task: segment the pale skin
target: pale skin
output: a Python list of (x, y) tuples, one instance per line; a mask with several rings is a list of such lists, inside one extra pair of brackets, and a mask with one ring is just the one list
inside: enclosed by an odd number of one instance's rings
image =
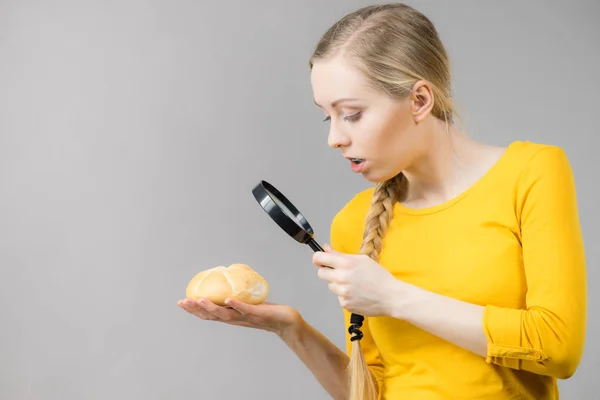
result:
[[(341, 56), (330, 60), (318, 62), (310, 73), (315, 103), (324, 111), (329, 127), (328, 145), (340, 152), (343, 157), (366, 159), (361, 175), (370, 182), (379, 182), (390, 178), (402, 171), (409, 181), (408, 195), (403, 205), (413, 208), (429, 207), (450, 200), (474, 184), (501, 156), (505, 149), (481, 144), (468, 138), (452, 125), (446, 131), (446, 124), (430, 114), (435, 100), (430, 84), (425, 81), (416, 82), (410, 95), (402, 100), (392, 99), (368, 85), (363, 75)], [(336, 296), (341, 307), (364, 316), (386, 316), (401, 319), (482, 357), (486, 357), (487, 341), (482, 328), (483, 307), (436, 294), (396, 279), (391, 273), (367, 256), (340, 253), (326, 244), (325, 251), (314, 253), (312, 260), (318, 277), (326, 282), (331, 293)], [(310, 370), (317, 380), (333, 398), (346, 399), (344, 375), (349, 359), (345, 353), (304, 320), (297, 311), (289, 307), (270, 303), (254, 306), (231, 300), (228, 307), (219, 307), (205, 300), (197, 302), (186, 299), (178, 301), (179, 306), (201, 319), (217, 321), (269, 331), (279, 336)]]

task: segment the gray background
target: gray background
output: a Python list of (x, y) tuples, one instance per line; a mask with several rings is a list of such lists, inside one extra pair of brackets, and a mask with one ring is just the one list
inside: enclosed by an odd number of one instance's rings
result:
[[(292, 242), (262, 211), (251, 196), (252, 186), (267, 178), (292, 198), (311, 221), (321, 242), (327, 242), (330, 221), (340, 206), (368, 184), (352, 172), (337, 151), (327, 148), (327, 129), (321, 112), (313, 105), (307, 60), (319, 36), (336, 19), (368, 1), (115, 1), (1, 1), (0, 6), (0, 297), (0, 398), (8, 400), (121, 399), (328, 399), (326, 394), (283, 342), (265, 332), (200, 321), (176, 307), (190, 278), (204, 268), (245, 261), (263, 274), (271, 284), (270, 300), (297, 307), (307, 320), (342, 347), (345, 328), (337, 300), (315, 273), (309, 248)], [(560, 383), (563, 399), (597, 399), (600, 350), (599, 284), (598, 145), (600, 8), (597, 1), (411, 1), (435, 22), (453, 60), (455, 95), (471, 136), (490, 143), (504, 145), (516, 139), (561, 145), (570, 157), (576, 177), (589, 272), (589, 326), (587, 347), (580, 369), (572, 379)]]

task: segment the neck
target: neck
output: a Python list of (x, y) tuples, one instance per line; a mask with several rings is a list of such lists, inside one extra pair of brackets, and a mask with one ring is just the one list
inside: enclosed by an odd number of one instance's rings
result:
[(410, 168), (403, 171), (408, 181), (408, 190), (406, 203), (422, 206), (426, 206), (443, 202), (456, 196), (468, 186), (478, 172), (476, 165), (482, 161), (484, 145), (478, 143), (469, 138), (451, 123), (447, 128), (443, 121), (432, 118), (422, 129), (422, 135), (423, 139), (421, 156), (414, 160)]

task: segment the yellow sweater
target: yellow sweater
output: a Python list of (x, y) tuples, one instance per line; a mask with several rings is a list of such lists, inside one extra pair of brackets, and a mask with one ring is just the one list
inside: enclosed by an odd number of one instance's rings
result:
[[(475, 184), (459, 196), (443, 204), (423, 209), (410, 209), (397, 202), (378, 262), (399, 279), (437, 293), (485, 307), (482, 327), (488, 340), (487, 358), (483, 358), (442, 340), (404, 321), (388, 317), (365, 317), (361, 343), (370, 367), (378, 379), (381, 400), (472, 399), (527, 399), (535, 400), (558, 399), (557, 379), (565, 379), (573, 374), (582, 356), (586, 322), (586, 279), (584, 251), (578, 216), (574, 180), (568, 159), (560, 147), (517, 141), (510, 144), (501, 159)], [(331, 229), (331, 245), (338, 251), (357, 254), (360, 246), (366, 216), (374, 189), (368, 189), (358, 194), (346, 204), (334, 218)], [(350, 354), (351, 345), (346, 332), (346, 351)], [(346, 328), (349, 324), (349, 313), (344, 309)]]

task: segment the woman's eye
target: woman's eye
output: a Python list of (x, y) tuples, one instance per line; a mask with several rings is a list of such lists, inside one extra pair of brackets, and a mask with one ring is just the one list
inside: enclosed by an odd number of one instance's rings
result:
[(361, 112), (358, 112), (354, 114), (349, 116), (344, 117), (345, 122), (346, 121), (355, 122), (360, 118), (361, 114)]
[[(360, 117), (361, 116), (361, 112), (358, 112), (354, 114), (349, 116), (343, 117), (344, 122), (345, 121), (352, 122), (356, 122)], [(327, 122), (331, 120), (331, 118), (332, 117), (328, 116), (323, 120), (323, 122)]]

